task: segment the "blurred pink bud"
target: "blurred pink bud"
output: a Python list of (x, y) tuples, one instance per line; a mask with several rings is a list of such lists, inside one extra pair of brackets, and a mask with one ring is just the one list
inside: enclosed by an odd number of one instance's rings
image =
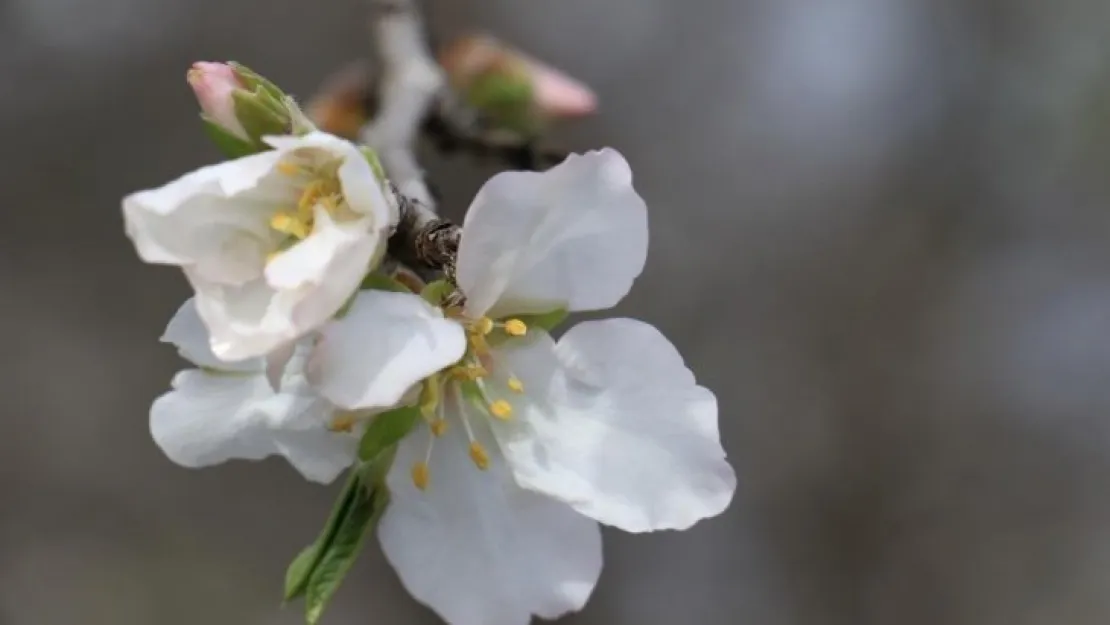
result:
[(244, 84), (230, 65), (224, 63), (206, 62), (195, 62), (187, 74), (187, 80), (194, 92), (204, 114), (208, 119), (230, 133), (245, 140), (250, 140), (249, 135), (237, 118), (235, 107), (234, 92), (244, 88)]
[(597, 108), (597, 101), (595, 93), (582, 83), (559, 71), (538, 62), (529, 60), (533, 74), (536, 104), (547, 114), (553, 117), (578, 117), (592, 114)]
[(585, 116), (594, 112), (598, 107), (596, 95), (588, 86), (564, 73), (523, 53), (491, 37), (482, 35), (472, 35), (460, 39), (443, 49), (440, 55), (441, 62), (452, 84), (458, 89), (464, 90), (475, 80), (487, 73), (522, 74), (530, 81), (533, 91), (533, 106), (542, 114), (551, 118), (568, 118)]

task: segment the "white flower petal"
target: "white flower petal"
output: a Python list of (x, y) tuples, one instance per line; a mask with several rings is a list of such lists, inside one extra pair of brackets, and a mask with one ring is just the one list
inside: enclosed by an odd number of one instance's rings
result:
[(467, 297), (467, 311), (471, 316), (542, 312), (562, 307), (575, 312), (613, 307), (630, 289), (646, 260), (648, 234), (646, 204), (633, 188), (630, 166), (616, 150), (607, 149), (568, 157), (563, 163), (545, 172), (505, 172), (494, 176), (480, 189), (465, 218), (457, 265), (458, 284)]
[(326, 211), (317, 206), (315, 227), (312, 234), (276, 257), (266, 266), (266, 280), (276, 290), (289, 291), (296, 300), (293, 310), (293, 324), (307, 329), (320, 326), (333, 316), (348, 300), (370, 268), (371, 260), (383, 242), (360, 222), (339, 224), (333, 221)]
[(596, 584), (602, 566), (601, 537), (597, 524), (558, 502), (516, 487), (498, 454), (492, 453), (488, 471), (479, 471), (467, 458), (467, 441), (457, 426), (437, 441), (431, 457), (428, 490), (421, 492), (414, 487), (409, 471), (415, 462), (424, 460), (428, 430), (421, 430), (402, 441), (388, 479), (392, 500), (379, 524), (378, 534), (384, 554), (396, 570), (408, 591), (452, 625), (528, 625), (533, 614), (550, 620), (583, 607)]
[(274, 290), (263, 277), (241, 285), (228, 285), (206, 280), (186, 267), (185, 274), (195, 291), (197, 311), (210, 333), (210, 347), (218, 359), (233, 361), (262, 356), (291, 341), (295, 340), (312, 328), (298, 326), (294, 321), (294, 307), (301, 301), (296, 292)]
[(176, 346), (181, 356), (198, 366), (225, 371), (256, 372), (260, 370), (261, 363), (257, 358), (230, 362), (221, 360), (211, 351), (209, 333), (197, 311), (195, 298), (190, 298), (179, 309), (169, 323), (161, 339)]
[(272, 440), (260, 426), (264, 419), (257, 410), (258, 403), (273, 393), (263, 376), (246, 374), (213, 375), (199, 370), (185, 370), (174, 377), (172, 390), (156, 400), (151, 408), (150, 426), (153, 439), (171, 460), (183, 466), (194, 468), (218, 464), (233, 458), (259, 460), (275, 452)]
[(330, 484), (345, 470), (352, 465), (357, 454), (358, 438), (348, 434), (332, 432), (325, 429), (290, 432), (275, 432), (274, 442), (277, 453), (281, 455), (307, 480), (322, 484)]
[(130, 194), (123, 201), (126, 231), (144, 262), (193, 266), (195, 271), (211, 279), (217, 277), (231, 283), (245, 281), (260, 271), (274, 235), (268, 227), (268, 219), (273, 210), (271, 200), (277, 201), (291, 191), (274, 184), (273, 199), (257, 193), (265, 177), (270, 176), (279, 156), (268, 152), (202, 168), (159, 188)]
[(395, 405), (412, 385), (459, 360), (466, 351), (465, 331), (458, 323), (443, 318), (441, 312), (416, 295), (381, 291), (360, 292), (347, 314), (326, 326), (309, 365), (310, 377), (322, 395), (342, 408), (386, 408)]
[(651, 325), (629, 319), (583, 322), (568, 331), (555, 348), (549, 337), (538, 331), (527, 341), (510, 342), (498, 354), (505, 366), (523, 380), (525, 396), (505, 397), (517, 405), (516, 419), (493, 424), (495, 434), (520, 485), (567, 502), (581, 513), (605, 524), (633, 532), (688, 528), (699, 520), (714, 516), (728, 508), (737, 482), (719, 440), (716, 399), (710, 391), (697, 385), (674, 346)]
[(312, 391), (304, 375), (304, 364), (311, 345), (307, 339), (296, 347), (280, 377), (277, 392), (261, 370), (251, 373), (211, 373), (199, 370), (183, 371), (174, 378), (174, 390), (155, 401), (151, 411), (151, 431), (157, 443), (173, 461), (188, 467), (201, 467), (236, 459), (258, 460), (273, 455), (281, 455), (308, 480), (329, 483), (352, 463), (357, 453), (357, 435), (329, 431), (327, 427), (335, 414), (335, 407)]

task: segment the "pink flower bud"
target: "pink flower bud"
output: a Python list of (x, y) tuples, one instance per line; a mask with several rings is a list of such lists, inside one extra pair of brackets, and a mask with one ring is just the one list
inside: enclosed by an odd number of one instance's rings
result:
[(459, 89), (463, 89), (480, 75), (489, 72), (522, 73), (531, 83), (533, 90), (533, 106), (541, 113), (551, 118), (570, 118), (588, 115), (597, 110), (597, 97), (588, 86), (564, 73), (525, 54), (491, 37), (479, 35), (474, 35), (459, 39), (441, 51), (440, 61), (453, 85)]
[(187, 79), (194, 92), (203, 112), (208, 119), (230, 133), (245, 140), (250, 140), (249, 135), (237, 118), (233, 94), (236, 90), (244, 88), (243, 83), (230, 65), (224, 63), (206, 62), (195, 62), (187, 74)]

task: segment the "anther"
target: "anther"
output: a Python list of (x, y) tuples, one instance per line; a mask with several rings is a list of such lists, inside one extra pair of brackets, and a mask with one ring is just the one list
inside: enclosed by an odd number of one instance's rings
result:
[(502, 420), (506, 420), (511, 418), (513, 410), (512, 406), (507, 400), (496, 400), (489, 405), (490, 413), (495, 417)]
[(514, 376), (510, 376), (507, 382), (509, 389), (516, 393), (524, 393), (524, 386), (522, 382)]
[(352, 431), (355, 424), (355, 418), (349, 414), (339, 414), (332, 420), (328, 426), (328, 430), (335, 432), (344, 432), (348, 433)]
[(509, 335), (516, 336), (524, 336), (527, 332), (527, 325), (519, 319), (509, 319), (504, 324), (504, 329)]
[(305, 222), (287, 213), (276, 213), (271, 218), (270, 223), (270, 227), (275, 230), (282, 233), (291, 235), (300, 239), (307, 237), (309, 233), (309, 227)]
[(487, 452), (481, 444), (476, 441), (471, 441), (469, 448), (470, 457), (475, 465), (481, 470), (486, 470), (489, 466), (489, 457)]
[(415, 462), (411, 470), (411, 475), (413, 483), (419, 490), (424, 491), (427, 489), (430, 478), (429, 468), (427, 462)]
[(445, 419), (439, 418), (430, 423), (429, 426), (431, 431), (434, 436), (439, 437), (443, 436), (447, 432), (448, 424)]
[(489, 317), (482, 317), (474, 323), (473, 328), (480, 335), (488, 335), (494, 329), (494, 323)]
[(283, 174), (292, 176), (298, 174), (300, 171), (300, 167), (292, 162), (282, 161), (277, 164), (276, 169)]

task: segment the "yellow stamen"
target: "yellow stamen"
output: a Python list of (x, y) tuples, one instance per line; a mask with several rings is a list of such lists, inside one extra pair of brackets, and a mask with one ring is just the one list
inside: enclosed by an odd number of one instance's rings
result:
[(475, 334), (471, 334), (468, 342), (472, 351), (480, 358), (489, 354), (490, 350), (488, 343), (483, 335)]
[(425, 462), (417, 462), (412, 466), (411, 473), (412, 480), (414, 484), (419, 490), (424, 491), (427, 489), (430, 479), (430, 474), (428, 464)]
[(353, 430), (356, 420), (353, 415), (346, 413), (340, 413), (335, 416), (328, 426), (328, 430), (335, 432), (344, 432), (349, 433)]
[(489, 317), (482, 317), (474, 323), (473, 328), (475, 332), (482, 336), (490, 334), (494, 327), (494, 323)]
[(449, 371), (455, 379), (472, 381), (480, 379), (489, 375), (488, 370), (479, 364), (471, 363), (454, 367)]
[(471, 441), (469, 448), (470, 457), (476, 466), (481, 470), (486, 470), (489, 466), (489, 458), (488, 454), (482, 445), (476, 441)]
[(524, 336), (527, 332), (527, 325), (519, 319), (509, 319), (504, 324), (504, 328), (507, 333), (513, 336)]
[(277, 213), (272, 216), (270, 223), (271, 228), (281, 233), (288, 234), (300, 239), (307, 237), (310, 231), (310, 227), (308, 223), (297, 216), (286, 213)]
[(498, 419), (505, 420), (511, 418), (513, 411), (512, 405), (507, 400), (496, 400), (490, 404), (489, 409), (492, 415)]
[(433, 421), (429, 424), (432, 434), (437, 437), (443, 436), (447, 432), (448, 424), (445, 419), (440, 418)]
[(271, 262), (282, 254), (282, 250), (278, 250), (267, 254), (266, 259), (267, 263)]
[(513, 392), (518, 393), (524, 393), (524, 386), (522, 382), (517, 378), (515, 376), (511, 376), (507, 381), (507, 385)]

